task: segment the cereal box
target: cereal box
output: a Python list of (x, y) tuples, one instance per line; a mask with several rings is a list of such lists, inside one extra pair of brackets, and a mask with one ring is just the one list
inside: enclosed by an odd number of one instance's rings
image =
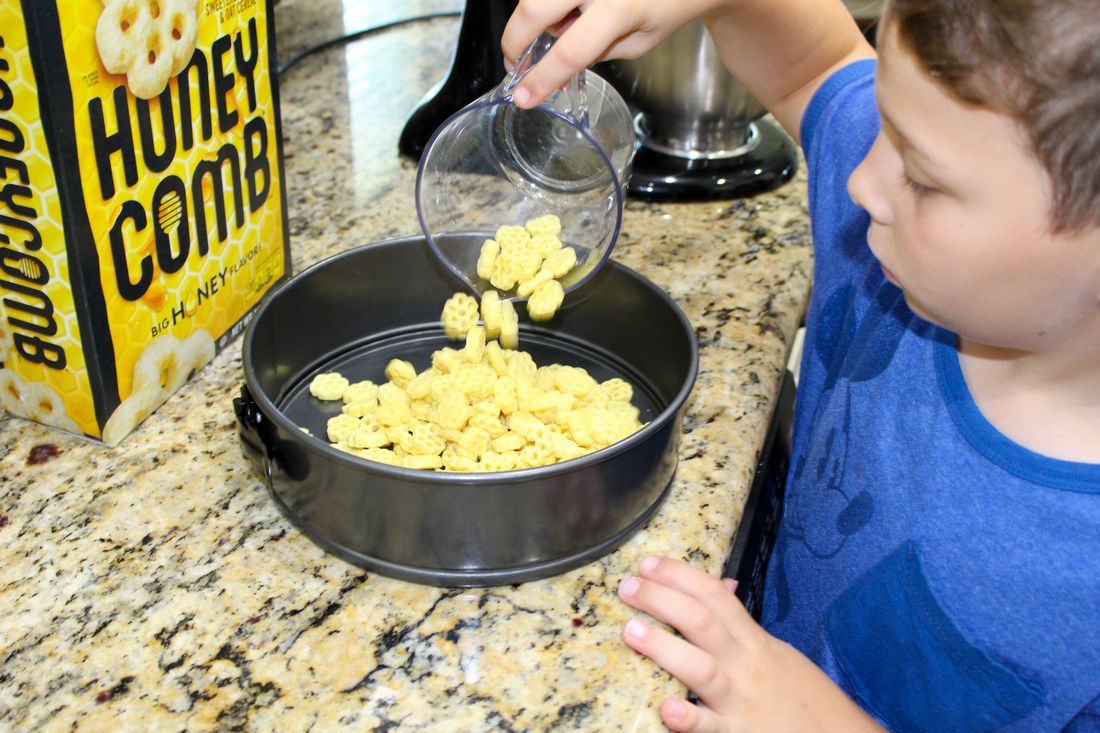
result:
[(243, 329), (251, 308), (289, 269), (281, 140), (274, 62), (274, 18), (269, 0), (5, 0), (0, 6), (0, 403), (8, 412), (112, 444), (118, 443)]

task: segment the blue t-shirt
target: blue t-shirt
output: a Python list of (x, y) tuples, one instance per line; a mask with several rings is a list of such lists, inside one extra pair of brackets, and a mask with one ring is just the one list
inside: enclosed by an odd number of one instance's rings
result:
[(886, 281), (866, 242), (869, 217), (848, 198), (845, 181), (870, 147), (880, 126), (873, 91), (874, 61), (862, 61), (841, 70), (819, 90), (805, 114), (802, 135), (809, 172), (809, 198), (815, 248), (814, 291), (807, 317), (807, 340), (801, 368), (785, 513), (768, 575), (763, 621), (770, 632), (800, 649), (885, 726), (896, 731), (1100, 731), (1100, 466), (1052, 459), (1012, 443), (985, 420), (972, 399), (958, 364), (955, 336), (913, 315), (898, 288)]

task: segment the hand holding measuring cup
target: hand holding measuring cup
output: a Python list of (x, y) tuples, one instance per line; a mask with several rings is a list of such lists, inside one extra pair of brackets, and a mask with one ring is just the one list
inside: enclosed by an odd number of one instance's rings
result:
[[(543, 33), (525, 52), (497, 87), (454, 114), (434, 133), (420, 159), (416, 185), (417, 212), (424, 235), (436, 256), (478, 296), (494, 287), (476, 271), (483, 241), (493, 238), (499, 226), (518, 225), (551, 214), (561, 221), (560, 240), (578, 254), (575, 268), (559, 279), (567, 292), (585, 282), (607, 259), (620, 231), (626, 184), (636, 142), (628, 105), (611, 85), (591, 71), (582, 71), (538, 107), (523, 110), (513, 103), (512, 91), (555, 41), (553, 37)], [(520, 299), (514, 292), (501, 292), (501, 298)]]

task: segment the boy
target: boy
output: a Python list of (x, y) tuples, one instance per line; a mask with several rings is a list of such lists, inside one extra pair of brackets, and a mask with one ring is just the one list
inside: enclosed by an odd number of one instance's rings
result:
[(618, 588), (622, 600), (679, 630), (679, 637), (636, 618), (624, 626), (624, 641), (683, 681), (704, 704), (664, 700), (661, 717), (675, 731), (763, 730), (1100, 731), (1100, 246), (1100, 14), (1094, 0), (887, 0), (880, 28), (878, 61), (839, 0), (592, 0), (571, 16), (575, 0), (522, 0), (501, 39), (506, 58), (515, 58), (540, 31), (553, 26), (561, 38), (515, 92), (517, 105), (532, 106), (585, 65), (602, 58), (640, 55), (689, 19), (703, 17), (728, 67), (802, 145), (806, 153), (815, 253), (814, 293), (809, 307), (785, 515), (769, 573), (762, 628), (751, 620), (724, 582), (671, 559), (647, 558)]

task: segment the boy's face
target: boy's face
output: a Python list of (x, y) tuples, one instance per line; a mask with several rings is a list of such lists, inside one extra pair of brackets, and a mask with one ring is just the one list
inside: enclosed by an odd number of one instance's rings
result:
[(1029, 151), (1019, 127), (1006, 115), (968, 105), (937, 84), (922, 68), (910, 51), (899, 44), (896, 32), (888, 21), (879, 40), (880, 57), (876, 82), (883, 127), (866, 158), (849, 178), (848, 189), (855, 202), (870, 213), (869, 245), (889, 280), (903, 289), (908, 304), (917, 314), (966, 338), (990, 346), (1031, 351), (1044, 349), (1079, 334), (1087, 319), (1096, 319), (1100, 294), (1100, 230), (1054, 235), (1050, 230), (1047, 174)]

